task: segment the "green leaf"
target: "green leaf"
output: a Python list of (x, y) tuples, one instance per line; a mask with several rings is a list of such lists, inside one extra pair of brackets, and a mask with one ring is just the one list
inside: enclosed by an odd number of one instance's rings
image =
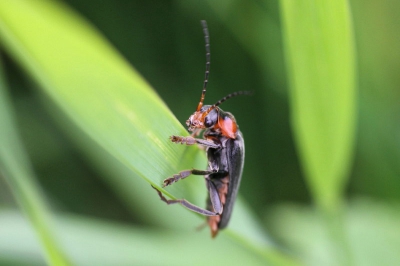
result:
[(351, 19), (348, 1), (344, 0), (312, 1), (303, 1), (281, 0), (283, 30), (288, 73), (291, 88), (290, 92), (292, 124), (301, 161), (308, 183), (317, 204), (325, 210), (332, 210), (337, 208), (341, 201), (343, 192), (348, 176), (353, 152), (356, 115), (355, 53)]
[(20, 206), (28, 217), (34, 227), (43, 247), (46, 257), (48, 263), (54, 265), (70, 265), (57, 241), (57, 236), (54, 231), (49, 211), (41, 191), (36, 181), (30, 162), (19, 137), (9, 99), (6, 91), (2, 68), (0, 67), (0, 173), (4, 176)]

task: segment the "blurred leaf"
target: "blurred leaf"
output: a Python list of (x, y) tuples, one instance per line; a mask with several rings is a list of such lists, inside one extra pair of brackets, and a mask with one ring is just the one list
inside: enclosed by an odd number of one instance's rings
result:
[[(237, 245), (225, 236), (221, 236), (218, 241), (210, 241), (209, 237), (194, 232), (190, 234), (183, 233), (179, 230), (167, 231), (154, 230), (142, 228), (129, 227), (121, 224), (100, 222), (99, 220), (87, 219), (81, 217), (61, 216), (57, 220), (62, 221), (59, 225), (64, 245), (78, 265), (201, 265), (267, 265), (261, 257)], [(5, 226), (0, 227), (0, 259), (10, 253), (19, 256), (18, 260), (34, 261), (39, 265), (40, 261), (36, 256), (37, 248), (32, 234), (21, 216), (13, 212), (2, 210), (0, 214), (0, 223)], [(20, 245), (19, 242), (27, 242), (31, 245)]]
[(37, 183), (27, 155), (19, 138), (19, 134), (15, 124), (10, 102), (6, 90), (1, 66), (0, 69), (0, 174), (4, 175), (10, 187), (20, 206), (28, 217), (34, 227), (44, 249), (47, 261), (53, 265), (69, 265), (68, 259), (64, 256), (64, 252), (60, 249), (53, 231), (52, 221), (47, 207), (41, 191)]
[(359, 0), (353, 0), (351, 3), (356, 37), (360, 93), (358, 134), (357, 159), (352, 182), (352, 193), (356, 192), (387, 199), (400, 199), (400, 163), (400, 143), (398, 139), (400, 106), (398, 102), (400, 95), (400, 78), (398, 74), (400, 55), (399, 51), (400, 41), (398, 31), (400, 24), (400, 18), (398, 14), (400, 10), (400, 2), (396, 1), (370, 2)]
[(2, 209), (0, 211), (0, 215), (2, 222), (0, 229), (1, 238), (0, 243), (0, 265), (45, 265), (46, 262), (41, 254), (41, 249), (35, 234), (31, 227), (21, 214), (14, 211), (9, 211)]
[[(166, 211), (170, 208), (160, 201), (148, 183), (159, 186), (164, 178), (184, 168), (191, 167), (200, 155), (204, 163), (204, 154), (194, 147), (187, 148), (171, 144), (167, 139), (172, 134), (188, 134), (146, 82), (132, 68), (95, 30), (63, 4), (51, 1), (38, 1), (19, 0), (7, 2), (0, 2), (0, 36), (7, 50), (19, 63), (41, 86), (48, 101), (53, 103), (54, 113), (61, 112), (67, 115), (68, 122), (62, 122), (66, 127), (72, 120), (71, 127), (77, 142), (88, 149), (94, 160), (104, 161), (103, 168), (116, 166), (124, 169), (113, 171), (114, 175), (108, 181), (125, 197), (136, 189), (143, 188), (137, 197), (142, 209), (148, 204), (149, 197)], [(241, 214), (227, 231), (239, 245), (256, 254), (262, 255), (265, 260), (285, 264), (292, 260), (268, 243), (259, 226), (249, 226), (246, 219), (250, 219), (253, 225), (257, 224), (249, 210), (243, 208), (236, 212)], [(186, 193), (183, 188), (189, 188), (195, 182), (205, 183), (200, 179), (174, 185), (166, 194), (170, 196), (199, 199), (199, 193), (190, 189)], [(176, 255), (171, 252), (165, 254), (164, 260), (172, 260)], [(176, 228), (183, 220), (171, 215)], [(115, 162), (107, 163), (106, 157), (111, 157)], [(156, 207), (144, 210), (156, 213)], [(121, 171), (126, 173), (122, 175), (115, 175)], [(130, 255), (130, 250), (121, 250)], [(234, 227), (236, 222), (242, 227)], [(148, 182), (134, 178), (140, 177)], [(147, 193), (145, 198), (139, 196)], [(163, 235), (155, 234), (161, 239)], [(238, 204), (238, 208), (245, 205)]]
[(301, 1), (281, 0), (285, 48), (288, 72), (291, 88), (290, 94), (291, 102), (292, 125), (304, 171), (310, 188), (317, 204), (326, 210), (336, 209), (340, 203), (352, 160), (356, 112), (355, 59), (352, 27), (349, 6), (347, 0), (313, 1)]
[[(353, 265), (367, 266), (370, 265), (398, 265), (400, 262), (400, 255), (398, 251), (400, 248), (400, 229), (398, 225), (400, 222), (400, 206), (383, 203), (375, 202), (369, 199), (358, 199), (350, 203), (346, 209), (344, 217), (346, 234), (348, 235), (349, 246), (353, 256), (352, 261)], [(324, 229), (324, 221), (315, 209), (311, 209), (304, 206), (282, 204), (275, 207), (268, 212), (266, 216), (272, 230), (275, 231), (280, 238), (305, 261), (306, 265), (338, 265), (336, 258), (332, 257), (329, 242), (329, 237)]]

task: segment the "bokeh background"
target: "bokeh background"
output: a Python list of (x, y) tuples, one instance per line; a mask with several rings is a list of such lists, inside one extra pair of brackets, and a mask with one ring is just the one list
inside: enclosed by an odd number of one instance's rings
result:
[[(322, 222), (315, 213), (312, 197), (306, 183), (295, 144), (291, 123), (289, 100), (289, 84), (286, 71), (280, 6), (279, 1), (198, 1), (182, 1), (64, 0), (65, 4), (78, 13), (102, 33), (105, 37), (148, 82), (182, 124), (194, 110), (200, 96), (204, 75), (205, 62), (204, 39), (199, 20), (206, 19), (210, 30), (211, 53), (211, 68), (206, 103), (213, 103), (232, 91), (245, 90), (254, 91), (254, 96), (233, 98), (220, 107), (234, 114), (245, 138), (246, 146), (246, 160), (240, 192), (242, 198), (268, 235), (268, 239), (287, 252), (288, 259), (294, 257), (313, 265), (335, 265), (340, 260), (329, 252), (329, 237), (324, 237)], [(343, 197), (349, 241), (350, 264), (369, 265), (382, 261), (384, 265), (395, 265), (400, 257), (395, 251), (400, 247), (399, 213), (400, 185), (399, 99), (400, 75), (400, 36), (398, 32), (400, 24), (400, 3), (396, 1), (372, 1), (350, 0), (349, 4), (355, 41), (357, 89), (357, 116), (354, 149), (348, 181)], [(128, 228), (164, 228), (156, 222), (152, 223), (145, 218), (146, 204), (137, 203), (135, 208), (126, 204), (126, 197), (106, 181), (113, 172), (112, 168), (106, 171), (95, 163), (68, 131), (56, 122), (43, 102), (37, 85), (2, 46), (3, 67), (20, 134), (32, 164), (42, 191), (52, 209), (60, 213), (87, 217), (96, 221), (108, 221)], [(31, 240), (32, 247), (13, 245), (15, 250), (9, 250), (0, 244), (0, 263), (34, 263), (45, 263), (36, 242)], [(0, 206), (4, 213), (19, 208), (4, 177), (0, 174)], [(148, 265), (172, 265), (167, 257), (160, 261), (149, 255)], [(165, 240), (165, 245), (173, 245), (175, 239)], [(158, 197), (149, 189), (149, 198)], [(181, 208), (169, 206), (160, 205), (159, 208)], [(187, 258), (189, 265), (197, 264)], [(205, 229), (201, 234), (209, 237)], [(134, 261), (123, 261), (128, 265)], [(89, 258), (83, 263), (90, 264)], [(193, 229), (197, 224), (189, 224)]]

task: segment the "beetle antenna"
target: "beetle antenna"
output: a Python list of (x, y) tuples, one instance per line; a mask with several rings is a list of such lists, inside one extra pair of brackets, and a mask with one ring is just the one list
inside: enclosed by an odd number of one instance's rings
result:
[(233, 97), (235, 97), (241, 95), (252, 95), (253, 93), (253, 91), (239, 91), (229, 94), (218, 101), (213, 105), (214, 108), (218, 106), (227, 100)]
[(205, 41), (206, 57), (206, 64), (205, 77), (203, 85), (203, 88), (200, 101), (197, 107), (197, 111), (201, 111), (200, 110), (203, 105), (203, 102), (205, 97), (207, 84), (208, 84), (208, 79), (210, 67), (210, 52), (209, 33), (206, 20), (201, 20), (201, 22), (203, 29)]
[(238, 91), (227, 95), (218, 101), (204, 112), (203, 116), (205, 117), (208, 113), (227, 100), (233, 97), (235, 97), (241, 95), (252, 95), (253, 93), (253, 91)]

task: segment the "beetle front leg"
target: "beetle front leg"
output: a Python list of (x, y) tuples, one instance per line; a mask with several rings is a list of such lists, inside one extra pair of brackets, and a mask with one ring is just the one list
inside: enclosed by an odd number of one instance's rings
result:
[(169, 205), (178, 203), (182, 205), (188, 209), (194, 212), (207, 216), (215, 216), (219, 215), (219, 213), (210, 211), (199, 207), (191, 203), (184, 199), (169, 200), (164, 197), (162, 193), (158, 189), (153, 186), (152, 186), (157, 192), (161, 200), (168, 204)]
[(179, 143), (188, 145), (192, 145), (197, 144), (207, 147), (217, 149), (222, 148), (222, 146), (221, 145), (209, 140), (195, 138), (191, 136), (187, 137), (179, 136), (174, 136), (174, 135), (170, 137), (171, 141), (175, 143)]
[(201, 170), (193, 169), (191, 170), (185, 170), (178, 173), (180, 174), (176, 174), (171, 177), (164, 180), (163, 183), (163, 187), (168, 186), (178, 181), (187, 177), (192, 174), (195, 175), (207, 175), (212, 174), (217, 172), (217, 170)]

